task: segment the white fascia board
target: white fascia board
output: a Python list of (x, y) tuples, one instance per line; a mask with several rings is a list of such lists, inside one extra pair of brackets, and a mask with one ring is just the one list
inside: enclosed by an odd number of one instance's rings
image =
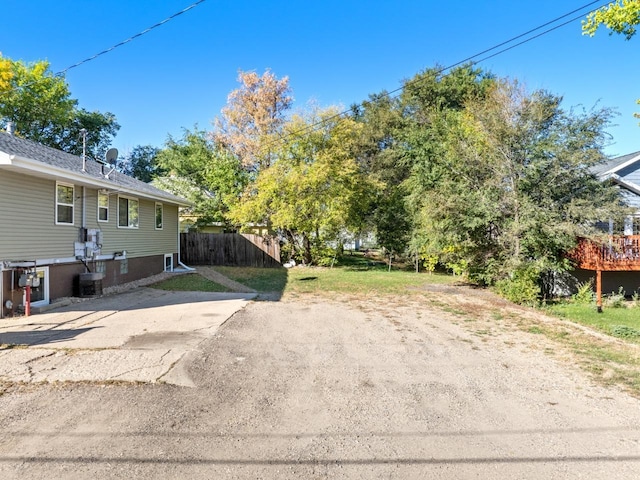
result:
[(107, 181), (102, 181), (94, 177), (86, 176), (82, 174), (27, 158), (14, 155), (9, 155), (9, 161), (8, 165), (21, 169), (26, 170), (49, 177), (62, 178), (75, 184), (107, 189), (114, 193), (124, 193), (136, 197), (140, 197), (170, 204), (175, 204), (179, 206), (190, 206), (190, 203), (182, 203), (160, 196), (115, 184)]
[(640, 185), (638, 185), (632, 182), (623, 179), (623, 178), (616, 174), (611, 174), (610, 177), (613, 180), (619, 185), (625, 188), (638, 195), (640, 195)]
[(603, 176), (607, 176), (612, 175), (621, 170), (639, 161), (640, 161), (640, 155), (636, 155), (638, 156), (633, 157), (629, 160), (607, 171), (603, 172)]

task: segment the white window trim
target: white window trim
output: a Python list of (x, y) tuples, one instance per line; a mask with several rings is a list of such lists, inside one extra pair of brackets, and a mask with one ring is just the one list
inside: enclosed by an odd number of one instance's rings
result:
[(173, 254), (164, 254), (164, 272), (173, 272), (174, 267), (173, 264)]
[[(97, 221), (103, 223), (107, 223), (109, 222), (110, 212), (110, 199), (108, 194), (102, 193), (98, 190), (97, 199)], [(101, 220), (100, 217), (100, 210), (102, 209), (106, 209), (107, 216), (107, 220)], [(100, 197), (103, 196), (107, 198), (107, 206), (105, 207), (101, 207), (100, 204)]]
[[(37, 301), (30, 304), (31, 307), (39, 307), (47, 305), (50, 303), (49, 284), (49, 267), (36, 267), (37, 273), (44, 272), (43, 279), (41, 283), (41, 287), (43, 290), (43, 300)], [(23, 306), (26, 301), (26, 292), (23, 292)]]
[[(155, 229), (158, 230), (163, 230), (164, 222), (164, 208), (163, 203), (159, 202), (155, 202), (154, 209), (154, 219)], [(157, 222), (157, 211), (158, 205), (161, 209), (161, 212), (162, 216), (161, 221), (161, 225), (162, 226), (158, 227)]]
[[(140, 203), (138, 198), (124, 195), (118, 195), (117, 212), (117, 228), (124, 229), (139, 229), (140, 223)], [(120, 226), (120, 199), (122, 198), (129, 200), (135, 200), (138, 204), (138, 224), (135, 226)]]
[[(55, 225), (68, 226), (74, 226), (75, 222), (75, 207), (74, 203), (75, 197), (75, 186), (72, 184), (61, 182), (56, 182), (55, 193), (55, 209), (54, 213)], [(72, 187), (72, 204), (58, 203), (58, 186)], [(71, 207), (71, 223), (58, 221), (58, 207), (59, 205)]]

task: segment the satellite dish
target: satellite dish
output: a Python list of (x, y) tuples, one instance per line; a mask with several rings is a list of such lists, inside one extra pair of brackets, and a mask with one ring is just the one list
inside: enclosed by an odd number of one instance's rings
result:
[(110, 164), (115, 163), (116, 160), (118, 156), (118, 150), (115, 148), (110, 148), (106, 153), (106, 162)]

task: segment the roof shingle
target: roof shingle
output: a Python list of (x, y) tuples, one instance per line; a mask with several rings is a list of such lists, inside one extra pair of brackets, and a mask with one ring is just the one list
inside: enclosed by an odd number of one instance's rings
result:
[(108, 187), (116, 189), (123, 188), (139, 192), (141, 196), (149, 195), (155, 198), (159, 197), (169, 202), (185, 205), (189, 203), (181, 198), (144, 182), (116, 171), (111, 172), (108, 178), (104, 175), (112, 170), (111, 165), (104, 165), (91, 159), (86, 159), (84, 172), (82, 158), (32, 141), (14, 136), (4, 132), (0, 132), (0, 151), (9, 154), (35, 161), (77, 174), (86, 175), (88, 179), (96, 180)]

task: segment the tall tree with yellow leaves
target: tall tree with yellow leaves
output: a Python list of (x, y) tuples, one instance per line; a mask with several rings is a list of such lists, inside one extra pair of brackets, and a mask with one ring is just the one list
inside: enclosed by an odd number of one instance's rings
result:
[(270, 167), (273, 161), (274, 151), (273, 146), (277, 141), (286, 119), (285, 114), (293, 102), (288, 77), (278, 78), (268, 70), (261, 77), (255, 72), (239, 71), (238, 80), (242, 86), (229, 94), (227, 104), (222, 110), (222, 117), (215, 120), (214, 140), (238, 156), (245, 168), (255, 173)]

